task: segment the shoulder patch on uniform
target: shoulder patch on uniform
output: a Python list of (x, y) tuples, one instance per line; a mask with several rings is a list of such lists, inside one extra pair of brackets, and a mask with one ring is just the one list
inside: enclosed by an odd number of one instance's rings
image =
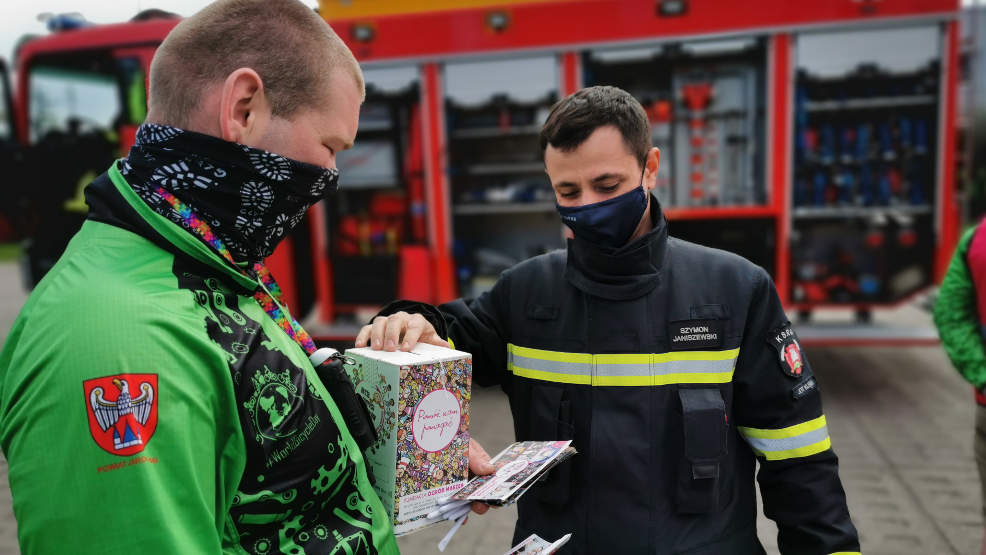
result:
[(669, 323), (669, 335), (671, 350), (684, 350), (706, 348), (717, 348), (722, 345), (723, 333), (723, 320), (709, 319), (695, 319), (674, 321)]
[(800, 378), (811, 374), (810, 368), (804, 355), (796, 334), (792, 328), (790, 322), (786, 322), (780, 326), (770, 331), (767, 336), (767, 341), (776, 351), (780, 368), (784, 374), (793, 378)]
[(117, 374), (83, 381), (83, 385), (90, 430), (92, 437), (99, 447), (113, 455), (128, 456), (143, 451), (155, 432), (158, 421), (158, 374)]

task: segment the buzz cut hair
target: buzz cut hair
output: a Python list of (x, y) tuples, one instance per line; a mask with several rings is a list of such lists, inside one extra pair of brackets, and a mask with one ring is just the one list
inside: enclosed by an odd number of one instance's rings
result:
[(159, 46), (151, 63), (149, 83), (149, 121), (181, 127), (188, 126), (207, 88), (220, 84), (234, 71), (241, 68), (251, 68), (260, 76), (274, 116), (289, 118), (304, 108), (310, 108), (323, 102), (329, 93), (329, 78), (348, 73), (355, 81), (363, 98), (365, 94), (364, 80), (358, 63), (350, 50), (328, 24), (313, 10), (297, 0), (217, 0), (178, 24)]
[(548, 145), (564, 152), (571, 152), (583, 144), (596, 129), (606, 126), (612, 126), (618, 129), (628, 150), (638, 161), (643, 169), (652, 145), (650, 124), (646, 113), (639, 101), (626, 91), (612, 86), (594, 86), (584, 88), (561, 100), (553, 106), (539, 135), (540, 150), (543, 158)]

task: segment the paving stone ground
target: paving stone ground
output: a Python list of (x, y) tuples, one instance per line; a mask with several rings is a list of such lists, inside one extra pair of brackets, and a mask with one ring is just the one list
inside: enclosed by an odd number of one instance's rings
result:
[[(884, 348), (858, 347), (809, 349), (807, 353), (821, 384), (832, 441), (841, 461), (841, 474), (854, 520), (862, 536), (865, 555), (965, 555), (978, 553), (983, 527), (979, 484), (973, 459), (972, 442), (974, 408), (970, 388), (955, 374), (939, 347)], [(508, 549), (516, 512), (508, 508), (473, 517), (454, 539), (445, 553), (470, 555), (500, 555)], [(496, 388), (475, 391), (472, 412), (473, 434), (492, 450), (512, 440), (510, 416), (504, 395)], [(2, 343), (25, 296), (18, 286), (20, 277), (14, 264), (0, 264), (0, 338)], [(0, 460), (0, 555), (18, 553), (5, 461)], [(399, 544), (404, 555), (437, 553), (436, 545), (449, 526), (441, 525), (400, 539)], [(778, 555), (775, 526), (761, 516), (759, 526), (760, 536), (770, 555)]]
[[(21, 286), (22, 282), (19, 267), (12, 262), (0, 263), (0, 324), (0, 346), (4, 343), (11, 326), (27, 295)], [(0, 456), (0, 555), (9, 555), (19, 553), (16, 538), (16, 524), (13, 516), (11, 495), (8, 485), (6, 460)]]

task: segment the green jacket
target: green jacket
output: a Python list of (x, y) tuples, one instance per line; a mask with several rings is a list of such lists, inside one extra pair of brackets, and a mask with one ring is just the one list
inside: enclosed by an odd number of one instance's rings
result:
[(935, 322), (945, 351), (955, 367), (961, 375), (979, 390), (986, 384), (986, 351), (976, 306), (976, 290), (967, 261), (968, 251), (977, 227), (973, 227), (964, 234), (960, 241), (941, 285), (933, 313)]
[(89, 219), (24, 305), (0, 354), (0, 446), (7, 458), (20, 546), (24, 554), (398, 553), (390, 519), (367, 479), (364, 461), (338, 410), (315, 373), (304, 351), (273, 322), (251, 295), (261, 285), (234, 270), (192, 235), (149, 209), (133, 192), (115, 166), (88, 187)]

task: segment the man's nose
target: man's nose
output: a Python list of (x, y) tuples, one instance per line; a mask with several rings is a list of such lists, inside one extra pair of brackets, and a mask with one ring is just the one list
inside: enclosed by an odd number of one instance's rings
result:
[(607, 199), (612, 195), (604, 193), (597, 192), (590, 189), (588, 190), (584, 190), (582, 196), (582, 201), (584, 205), (593, 204), (603, 201)]

